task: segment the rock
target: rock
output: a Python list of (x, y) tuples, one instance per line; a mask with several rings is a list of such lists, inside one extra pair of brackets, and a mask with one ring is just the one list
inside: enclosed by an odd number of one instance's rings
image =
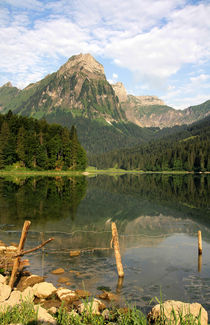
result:
[(11, 287), (8, 285), (4, 284), (0, 284), (0, 303), (5, 301), (10, 295), (11, 291)]
[(113, 293), (106, 291), (105, 291), (97, 297), (101, 298), (99, 299), (103, 299), (111, 301), (117, 301), (119, 300), (119, 296)]
[(19, 291), (12, 291), (10, 296), (8, 300), (4, 302), (5, 304), (5, 305), (13, 307), (14, 306), (20, 303), (21, 303), (21, 294), (23, 294)]
[(50, 272), (53, 274), (60, 274), (64, 273), (64, 269), (62, 268), (58, 268)]
[(70, 290), (65, 288), (59, 288), (56, 293), (57, 293), (58, 298), (62, 301), (69, 303), (70, 303), (78, 299), (78, 297), (75, 291)]
[(80, 276), (80, 272), (74, 270), (70, 270), (69, 272), (75, 274), (76, 276)]
[(35, 296), (37, 296), (39, 298), (46, 298), (50, 296), (51, 294), (55, 293), (57, 289), (53, 286), (53, 284), (47, 282), (44, 282), (36, 284), (33, 286)]
[(114, 89), (116, 96), (118, 96), (120, 102), (125, 102), (127, 99), (127, 93), (125, 88), (123, 84), (124, 83), (118, 82), (116, 84), (112, 84), (112, 88)]
[(80, 256), (78, 255), (80, 255), (80, 251), (79, 250), (77, 251), (70, 251), (70, 257)]
[(91, 293), (89, 291), (83, 290), (77, 290), (75, 291), (79, 298), (85, 298), (91, 296)]
[(57, 312), (57, 308), (53, 306), (54, 307), (49, 308), (48, 311), (50, 314), (55, 315)]
[(78, 305), (77, 309), (78, 308), (79, 313), (81, 313), (85, 312), (89, 314), (93, 314), (100, 315), (100, 304), (99, 300), (95, 299), (93, 299), (93, 300), (87, 303), (83, 303), (79, 305)]
[(21, 293), (22, 295), (22, 300), (30, 300), (28, 301), (32, 300), (33, 301), (35, 295), (34, 294), (34, 289), (32, 287), (28, 287)]
[(0, 284), (6, 284), (7, 278), (0, 274)]
[(108, 320), (110, 316), (110, 311), (107, 309), (105, 309), (102, 313), (103, 318), (106, 320)]
[(44, 282), (44, 278), (40, 276), (36, 275), (29, 275), (31, 276), (22, 277), (18, 284), (17, 288), (21, 291), (25, 290), (26, 288), (30, 286), (31, 287), (38, 283)]
[(6, 246), (0, 246), (0, 253), (4, 253), (6, 250)]
[(35, 311), (39, 310), (38, 311), (38, 324), (49, 325), (56, 325), (57, 323), (55, 319), (43, 308), (39, 305), (36, 305), (35, 307)]
[(65, 277), (60, 277), (58, 280), (59, 283), (65, 283), (69, 281), (69, 278)]
[(203, 308), (201, 304), (197, 303), (192, 303), (192, 304), (179, 301), (168, 300), (162, 304), (162, 305), (160, 309), (160, 304), (157, 305), (152, 308), (151, 312), (147, 316), (149, 323), (153, 323), (161, 317), (161, 311), (163, 310), (166, 318), (172, 322), (169, 323), (174, 324), (180, 324), (179, 320), (177, 323), (174, 321), (173, 312), (175, 312), (176, 316), (182, 315), (182, 318), (186, 318), (189, 314), (193, 315), (194, 317), (198, 317), (201, 309), (201, 325), (207, 325), (208, 323), (208, 316), (207, 311)]

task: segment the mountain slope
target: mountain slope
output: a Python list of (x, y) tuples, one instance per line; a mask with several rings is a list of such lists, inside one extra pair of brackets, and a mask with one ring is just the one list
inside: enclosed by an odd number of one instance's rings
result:
[(106, 155), (94, 156), (90, 157), (90, 164), (100, 169), (116, 167), (128, 170), (135, 169), (147, 171), (176, 170), (199, 171), (210, 171), (210, 116), (208, 116), (204, 119), (189, 126), (182, 127), (180, 131), (170, 135), (170, 134), (157, 140), (144, 145), (139, 145), (134, 147), (106, 153)]
[(3, 111), (7, 112), (10, 108), (14, 113), (18, 113), (39, 118), (45, 115), (50, 114), (56, 110), (71, 111), (73, 116), (82, 116), (88, 118), (102, 118), (108, 121), (113, 121), (126, 120), (124, 112), (121, 110), (120, 105), (111, 85), (107, 81), (104, 72), (103, 66), (99, 63), (89, 54), (79, 54), (81, 55), (71, 57), (58, 71), (49, 75), (37, 83), (29, 85), (24, 89), (16, 94), (8, 104), (6, 104)]
[(122, 107), (128, 120), (142, 127), (161, 127), (159, 128), (171, 127), (177, 125), (190, 124), (204, 118), (210, 114), (210, 100), (200, 105), (190, 107), (183, 110), (176, 110), (173, 108), (168, 106), (161, 100), (155, 96), (139, 96), (127, 95), (126, 90), (123, 84), (119, 82), (113, 85), (112, 85), (115, 92), (118, 97)]
[(178, 125), (187, 124), (200, 119), (206, 116), (210, 113), (210, 101), (198, 106), (189, 108), (182, 111), (178, 111), (166, 105), (158, 98), (154, 96), (139, 96), (127, 95), (125, 88), (121, 82), (111, 86), (106, 79), (103, 66), (98, 62), (89, 54), (80, 54), (71, 57), (58, 71), (47, 76), (43, 79), (20, 90), (8, 83), (0, 88), (0, 109), (2, 113), (6, 113), (10, 110), (16, 114), (33, 117), (39, 119), (44, 118), (51, 123), (58, 123), (69, 128), (73, 125), (77, 127), (80, 141), (85, 148), (90, 153), (100, 153), (145, 143), (155, 138), (161, 137), (165, 134), (172, 134), (177, 131), (178, 126), (171, 129), (163, 129), (163, 128)]

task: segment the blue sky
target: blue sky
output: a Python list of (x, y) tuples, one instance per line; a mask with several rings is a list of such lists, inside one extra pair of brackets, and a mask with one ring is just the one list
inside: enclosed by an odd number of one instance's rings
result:
[(81, 53), (90, 53), (104, 66), (107, 79), (111, 82), (123, 81), (128, 93), (136, 95), (155, 95), (164, 100), (166, 104), (176, 108), (184, 108), (204, 102), (210, 98), (210, 0), (195, 1), (180, 0), (43, 0), (0, 0), (0, 86), (9, 81), (17, 87), (22, 88), (32, 82), (36, 82), (46, 75), (55, 71), (73, 55)]

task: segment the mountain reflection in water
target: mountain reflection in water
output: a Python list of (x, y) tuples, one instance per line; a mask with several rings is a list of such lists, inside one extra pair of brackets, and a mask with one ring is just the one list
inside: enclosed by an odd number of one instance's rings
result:
[[(174, 175), (152, 174), (114, 176), (99, 176), (90, 178), (80, 177), (58, 177), (14, 178), (0, 178), (0, 229), (1, 239), (7, 243), (18, 241), (24, 219), (30, 219), (32, 223), (27, 240), (26, 247), (34, 247), (43, 239), (53, 236), (55, 240), (48, 245), (44, 250), (29, 256), (31, 264), (30, 268), (34, 273), (46, 275), (47, 279), (58, 285), (56, 276), (49, 272), (58, 267), (63, 267), (66, 271), (65, 276), (69, 277), (70, 288), (85, 288), (96, 294), (98, 286), (108, 286), (112, 291), (116, 291), (117, 277), (114, 255), (112, 249), (91, 251), (92, 248), (109, 248), (111, 237), (111, 222), (116, 221), (118, 229), (123, 263), (125, 270), (125, 277), (120, 295), (125, 300), (135, 302), (139, 306), (147, 309), (150, 299), (155, 296), (160, 296), (160, 287), (163, 294), (163, 300), (167, 298), (188, 301), (198, 301), (203, 304), (206, 309), (210, 310), (210, 175)], [(197, 236), (198, 229), (202, 230), (203, 244), (203, 255), (202, 264), (198, 273)], [(69, 251), (75, 249), (84, 250), (79, 257), (69, 258)]]

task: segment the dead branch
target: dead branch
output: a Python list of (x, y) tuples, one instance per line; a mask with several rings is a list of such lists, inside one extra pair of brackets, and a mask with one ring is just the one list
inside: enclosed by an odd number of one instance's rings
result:
[(14, 257), (21, 257), (25, 255), (26, 254), (28, 254), (37, 250), (41, 248), (47, 244), (48, 243), (52, 241), (53, 239), (54, 241), (54, 238), (50, 238), (44, 242), (36, 247), (35, 248), (24, 251), (21, 251), (20, 254), (15, 255)]

